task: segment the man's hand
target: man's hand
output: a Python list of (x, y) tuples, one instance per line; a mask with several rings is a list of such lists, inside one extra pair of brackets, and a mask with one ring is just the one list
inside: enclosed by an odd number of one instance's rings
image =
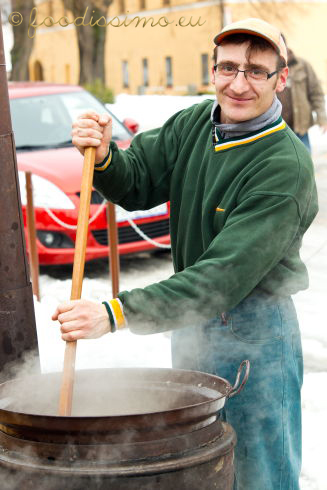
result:
[(103, 161), (109, 150), (109, 146), (112, 136), (112, 118), (107, 114), (98, 114), (90, 110), (80, 115), (72, 125), (72, 142), (83, 156), (86, 147), (92, 146), (96, 147), (95, 164), (99, 163)]
[(52, 320), (59, 320), (61, 327), (62, 339), (66, 341), (75, 341), (81, 339), (94, 339), (102, 336), (110, 331), (110, 324), (108, 314), (104, 305), (86, 300), (74, 300), (59, 304), (55, 312), (52, 317)]

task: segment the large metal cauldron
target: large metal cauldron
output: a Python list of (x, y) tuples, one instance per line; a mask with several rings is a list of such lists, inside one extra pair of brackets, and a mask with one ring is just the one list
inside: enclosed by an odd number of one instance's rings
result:
[[(229, 398), (241, 390), (248, 376), (249, 362), (243, 360), (233, 387), (224, 379), (204, 373), (167, 369), (109, 369), (82, 371), (76, 373), (72, 417), (60, 417), (55, 415), (59, 399), (60, 375), (56, 373), (17, 379), (0, 385), (0, 476), (2, 490), (74, 489), (147, 490), (174, 488), (178, 490), (230, 490), (233, 485), (233, 450), (236, 440), (233, 428), (217, 419), (217, 413)], [(244, 365), (247, 369), (240, 385), (240, 378)]]

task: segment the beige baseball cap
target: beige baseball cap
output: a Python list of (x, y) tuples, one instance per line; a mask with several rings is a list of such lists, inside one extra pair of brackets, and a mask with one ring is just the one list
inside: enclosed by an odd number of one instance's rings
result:
[(285, 61), (287, 64), (287, 49), (280, 31), (274, 26), (263, 20), (256, 18), (248, 18), (230, 24), (224, 27), (218, 35), (214, 39), (214, 44), (219, 45), (223, 39), (232, 34), (243, 33), (252, 34), (263, 38), (268, 41), (277, 52)]

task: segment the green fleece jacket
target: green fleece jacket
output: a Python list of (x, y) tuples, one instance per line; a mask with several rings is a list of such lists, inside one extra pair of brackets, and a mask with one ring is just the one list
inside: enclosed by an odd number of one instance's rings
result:
[(112, 160), (105, 172), (95, 172), (94, 185), (104, 196), (127, 210), (148, 209), (167, 201), (171, 204), (170, 227), (174, 275), (167, 279), (144, 288), (119, 293), (130, 329), (136, 333), (150, 333), (202, 323), (232, 309), (255, 289), (273, 295), (289, 295), (308, 287), (307, 271), (299, 255), (302, 237), (317, 213), (317, 196), (312, 162), (307, 150), (281, 119), (255, 133), (233, 139), (223, 139), (217, 130), (213, 135), (210, 114), (213, 102), (208, 100), (173, 115), (163, 127), (142, 133), (135, 137), (129, 149), (121, 151), (111, 142)]

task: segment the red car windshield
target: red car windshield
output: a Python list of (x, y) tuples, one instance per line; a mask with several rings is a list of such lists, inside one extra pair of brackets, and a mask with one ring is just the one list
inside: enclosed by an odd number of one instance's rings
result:
[(17, 150), (22, 150), (70, 145), (71, 141), (72, 122), (81, 114), (86, 111), (91, 109), (99, 113), (107, 112), (112, 116), (113, 122), (113, 140), (119, 141), (123, 141), (131, 139), (132, 135), (123, 125), (120, 121), (107, 110), (105, 106), (89, 93), (85, 91), (79, 91), (77, 92), (72, 92), (35, 96), (12, 99), (10, 101), (13, 128), (15, 135), (15, 141)]

